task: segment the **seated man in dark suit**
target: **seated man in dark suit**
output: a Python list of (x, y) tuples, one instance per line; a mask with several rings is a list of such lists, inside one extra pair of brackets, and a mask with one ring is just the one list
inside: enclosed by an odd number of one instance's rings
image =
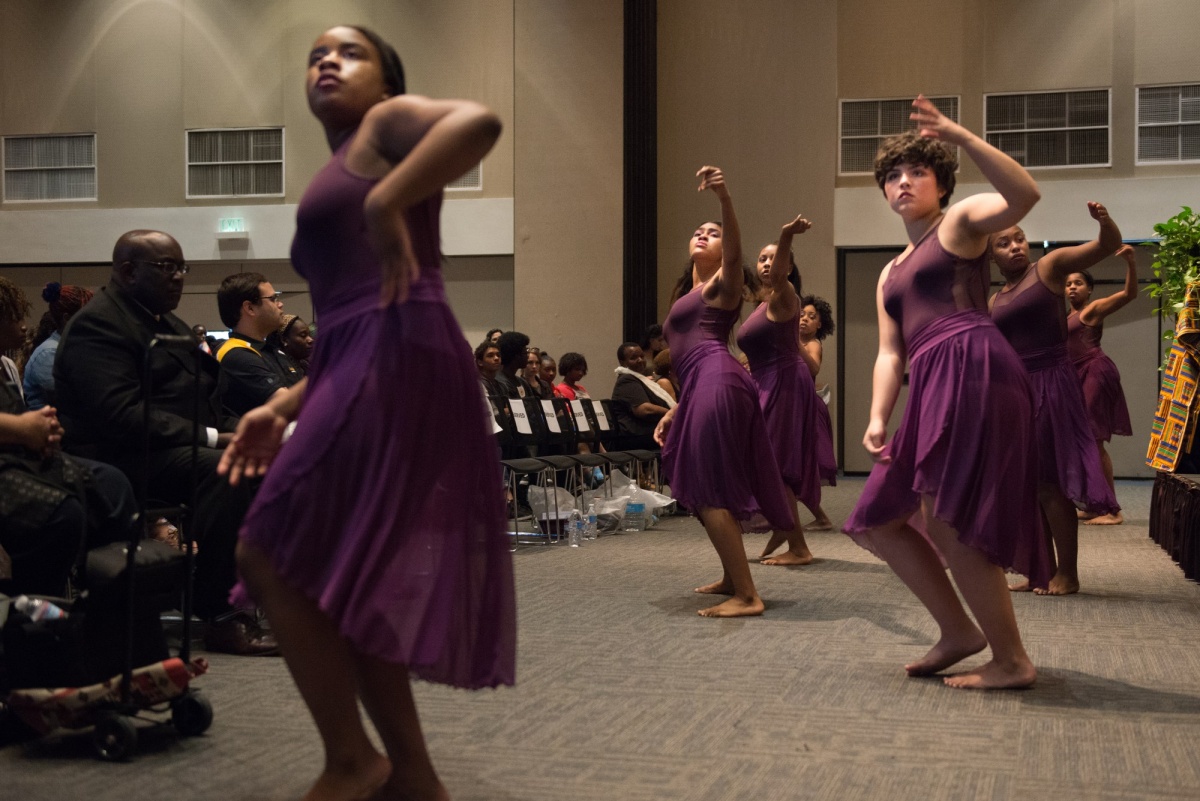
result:
[(277, 393), (283, 392), (300, 381), (303, 375), (282, 352), (268, 343), (266, 338), (282, 326), (282, 299), (262, 274), (246, 271), (226, 277), (218, 289), (217, 300), (219, 313), (223, 322), (232, 329), (230, 337), (217, 351), (216, 357), (220, 365), (220, 393), (224, 406), (230, 413), (239, 416), (265, 403)]
[[(158, 335), (193, 336), (190, 327), (171, 312), (179, 305), (187, 269), (179, 243), (163, 232), (138, 230), (123, 234), (114, 247), (112, 280), (66, 326), (56, 357), (54, 374), (67, 451), (118, 466), (129, 476), (135, 487), (145, 476), (150, 497), (173, 504), (188, 502), (196, 367), (194, 353), (155, 348), (151, 358), (152, 394), (150, 400), (149, 460), (144, 465), (142, 451), (145, 405), (142, 378), (149, 342)], [(227, 599), (236, 577), (234, 554), (238, 528), (253, 496), (253, 488), (231, 486), (215, 472), (222, 451), (232, 437), (235, 420), (221, 416), (213, 401), (217, 368), (215, 360), (201, 354), (200, 380), (202, 388), (197, 503), (191, 524), (199, 549), (195, 588), (195, 612), (209, 621), (205, 641), (209, 649), (249, 655), (277, 652), (273, 637), (259, 628), (250, 614), (232, 611)]]
[(626, 342), (619, 347), (617, 354), (619, 365), (616, 370), (618, 376), (611, 397), (611, 406), (623, 447), (632, 448), (657, 449), (658, 445), (654, 442), (653, 433), (658, 423), (675, 403), (666, 393), (645, 375), (645, 357), (642, 347), (636, 343)]

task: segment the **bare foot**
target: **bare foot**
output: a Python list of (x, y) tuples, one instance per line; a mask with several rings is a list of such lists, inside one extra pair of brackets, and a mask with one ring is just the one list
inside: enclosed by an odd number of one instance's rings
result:
[(400, 786), (390, 780), (371, 797), (369, 801), (451, 801), (450, 796), (444, 786), (439, 783), (433, 795), (415, 793), (411, 787)]
[(718, 594), (731, 595), (734, 593), (732, 582), (725, 578), (710, 584), (694, 588), (694, 592), (705, 594)]
[(1084, 520), (1084, 525), (1119, 525), (1124, 523), (1123, 515), (1119, 512), (1116, 513), (1093, 517), (1089, 519)]
[(823, 520), (814, 520), (803, 524), (803, 529), (806, 531), (825, 531), (832, 530), (833, 526), (832, 522), (827, 518)]
[(1047, 589), (1034, 589), (1034, 593), (1041, 596), (1059, 596), (1071, 594), (1078, 592), (1081, 587), (1077, 578), (1069, 578), (1057, 573), (1050, 581)]
[(776, 531), (772, 531), (771, 535), (762, 553), (759, 558), (760, 560), (766, 558), (783, 544), (786, 540), (786, 536)]
[(941, 671), (972, 655), (981, 652), (988, 644), (981, 631), (975, 630), (975, 632), (960, 639), (951, 639), (944, 637), (919, 661), (905, 665), (905, 669), (911, 678), (932, 675)]
[(698, 615), (706, 617), (726, 617), (757, 616), (763, 613), (765, 606), (760, 598), (756, 594), (751, 602), (740, 598), (734, 597), (715, 606), (699, 610)]
[(1030, 592), (1032, 588), (1028, 578), (1015, 584), (1007, 586), (1010, 592)]
[(387, 783), (392, 771), (391, 762), (386, 758), (376, 752), (366, 756), (364, 761), (358, 764), (333, 767), (328, 766), (305, 796), (303, 801), (365, 801), (374, 797)]
[(813, 562), (814, 558), (810, 551), (802, 554), (797, 554), (790, 550), (778, 556), (770, 558), (765, 558), (761, 560), (761, 564), (768, 565), (796, 566), (803, 565), (807, 565)]
[(1089, 520), (1097, 516), (1096, 515), (1081, 509), (1077, 509), (1077, 518), (1080, 520)]
[(992, 660), (978, 669), (944, 678), (944, 683), (950, 687), (966, 689), (1019, 689), (1031, 687), (1036, 679), (1036, 670), (1031, 662), (1025, 661), (1004, 668)]

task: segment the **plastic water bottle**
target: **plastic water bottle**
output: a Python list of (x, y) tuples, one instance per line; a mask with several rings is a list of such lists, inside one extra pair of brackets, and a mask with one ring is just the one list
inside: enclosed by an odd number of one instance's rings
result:
[(626, 532), (638, 532), (644, 530), (644, 522), (645, 508), (643, 503), (628, 503), (626, 508), (622, 526), (622, 530)]
[(34, 621), (61, 619), (67, 617), (67, 613), (55, 604), (43, 599), (32, 599), (25, 595), (19, 595), (13, 602), (16, 609), (25, 614)]
[(570, 547), (580, 547), (584, 538), (584, 524), (582, 516), (578, 509), (572, 509), (568, 522), (568, 543)]
[(598, 524), (596, 507), (596, 503), (593, 499), (588, 506), (585, 522), (585, 535), (587, 540), (595, 540), (598, 536)]

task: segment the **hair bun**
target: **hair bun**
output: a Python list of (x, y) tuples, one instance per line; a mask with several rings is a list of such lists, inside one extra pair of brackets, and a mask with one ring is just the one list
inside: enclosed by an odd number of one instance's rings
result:
[(45, 286), (42, 292), (42, 297), (44, 301), (51, 304), (56, 303), (60, 298), (62, 290), (62, 285), (58, 282), (48, 282)]

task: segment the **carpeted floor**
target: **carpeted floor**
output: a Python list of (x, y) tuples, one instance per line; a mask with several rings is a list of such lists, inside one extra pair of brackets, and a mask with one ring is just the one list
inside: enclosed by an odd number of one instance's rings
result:
[[(1118, 487), (1128, 524), (1116, 528), (1081, 528), (1083, 593), (1065, 598), (1013, 597), (1025, 641), (1041, 673), (1035, 689), (986, 694), (951, 690), (936, 680), (906, 678), (900, 665), (924, 652), (935, 639), (932, 621), (886, 567), (838, 533), (809, 535), (818, 563), (801, 569), (754, 566), (754, 575), (769, 608), (761, 619), (707, 620), (694, 613), (710, 600), (689, 590), (718, 576), (719, 564), (697, 521), (673, 517), (654, 531), (603, 538), (580, 549), (528, 546), (516, 554), (520, 623), (518, 687), (473, 694), (420, 684), (416, 692), (435, 762), (456, 801), (814, 799), (922, 799), (1195, 799), (1200, 797), (1200, 591), (1146, 535), (1151, 483), (1129, 482)], [(118, 801), (137, 799), (299, 799), (320, 768), (320, 744), (280, 660), (213, 656), (211, 673), (197, 681), (216, 709), (215, 725), (203, 738), (179, 739), (168, 730), (144, 730), (137, 759), (128, 764), (104, 764), (91, 758), (86, 735), (63, 735), (0, 750), (0, 799)], [(844, 518), (861, 488), (862, 480), (846, 480), (826, 494), (826, 507), (836, 521)], [(746, 550), (757, 555), (766, 535), (749, 535)]]

